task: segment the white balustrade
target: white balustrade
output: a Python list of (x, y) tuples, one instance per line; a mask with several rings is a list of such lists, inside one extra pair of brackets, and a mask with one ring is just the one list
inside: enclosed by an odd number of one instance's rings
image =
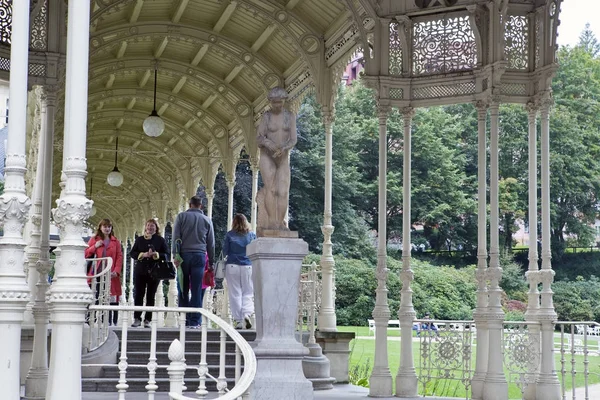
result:
[[(92, 263), (92, 268), (93, 274), (89, 276), (90, 282), (90, 286), (94, 293), (95, 299), (95, 303), (99, 305), (110, 305), (111, 292), (111, 280), (112, 258), (107, 257), (95, 258), (85, 260)], [(108, 329), (110, 321), (110, 312), (106, 310), (90, 311), (88, 316), (89, 334), (87, 346), (88, 351), (92, 351), (104, 344), (108, 337)]]
[[(252, 349), (245, 339), (227, 322), (207, 310), (200, 308), (186, 308), (131, 306), (91, 305), (90, 312), (101, 312), (118, 311), (123, 312), (121, 340), (121, 353), (118, 365), (119, 373), (119, 379), (116, 388), (119, 394), (118, 400), (124, 400), (129, 387), (127, 383), (127, 371), (132, 368), (146, 368), (148, 372), (148, 383), (145, 388), (149, 399), (154, 399), (155, 392), (159, 389), (156, 379), (156, 372), (162, 369), (167, 370), (169, 374), (170, 391), (169, 395), (173, 399), (186, 400), (191, 399), (182, 395), (187, 389), (184, 382), (184, 376), (186, 369), (198, 371), (198, 389), (196, 393), (199, 398), (206, 398), (209, 394), (206, 383), (210, 381), (216, 383), (220, 398), (224, 400), (231, 400), (246, 396), (256, 373), (257, 362)], [(201, 357), (199, 364), (194, 366), (187, 366), (185, 362), (185, 341), (186, 329), (185, 324), (180, 324), (179, 337), (171, 345), (169, 349), (170, 365), (160, 365), (157, 358), (156, 347), (159, 333), (156, 313), (180, 313), (179, 320), (184, 321), (188, 312), (198, 313), (202, 314), (202, 329), (200, 349)], [(135, 311), (153, 312), (153, 317), (151, 327), (150, 356), (146, 365), (132, 365), (127, 363), (127, 343), (128, 333), (130, 329), (127, 314)], [(217, 326), (220, 332), (219, 369), (218, 378), (209, 373), (209, 366), (206, 359), (209, 324)], [(227, 337), (233, 340), (236, 346), (235, 369), (235, 386), (227, 388), (226, 363), (226, 355)], [(90, 364), (89, 367), (97, 367), (114, 366), (114, 364)]]

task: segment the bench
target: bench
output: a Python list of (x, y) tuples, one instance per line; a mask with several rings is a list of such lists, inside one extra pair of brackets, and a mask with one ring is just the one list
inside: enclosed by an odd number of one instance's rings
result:
[[(398, 320), (388, 320), (388, 329), (396, 330), (400, 330), (400, 321)], [(376, 326), (375, 327), (375, 322), (372, 318), (368, 320), (369, 328), (369, 335), (370, 337), (371, 333), (375, 334)], [(419, 323), (413, 323), (413, 329), (417, 331), (418, 324)]]

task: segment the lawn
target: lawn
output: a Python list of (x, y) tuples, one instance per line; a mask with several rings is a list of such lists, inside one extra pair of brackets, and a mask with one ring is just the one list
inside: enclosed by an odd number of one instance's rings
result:
[[(441, 396), (466, 398), (466, 391), (458, 371), (454, 374), (455, 380), (438, 378), (445, 371), (433, 369), (430, 373), (431, 378), (429, 382), (419, 381), (419, 394), (422, 395)], [(374, 363), (375, 345), (374, 339), (356, 339), (351, 342), (350, 372), (359, 370), (358, 374), (368, 379)], [(574, 355), (574, 360), (576, 375), (571, 374), (572, 366), (571, 353), (564, 353), (564, 365), (566, 390), (570, 390), (573, 386), (573, 378), (575, 387), (581, 387), (585, 386), (584, 365), (584, 356), (579, 354)], [(388, 363), (394, 383), (399, 366), (400, 358), (400, 340), (389, 340), (388, 345)], [(600, 383), (600, 356), (591, 354), (588, 358), (588, 366), (589, 370), (588, 383), (593, 384)], [(413, 342), (413, 352), (414, 364), (417, 371), (417, 376), (426, 376), (426, 371), (422, 375), (420, 366), (421, 358), (419, 342)], [(338, 327), (339, 331), (354, 332), (360, 337), (369, 336), (369, 327)], [(521, 393), (519, 387), (514, 383), (509, 383), (509, 399), (521, 399)], [(559, 375), (559, 380), (563, 380), (561, 373), (561, 353), (555, 353), (556, 368)], [(475, 344), (472, 351), (470, 370), (475, 370)], [(518, 379), (518, 375), (509, 376), (505, 368), (508, 381), (514, 382)], [(389, 335), (393, 337), (399, 336), (399, 330), (388, 330)], [(592, 346), (595, 350), (598, 346)], [(368, 373), (364, 372), (368, 367)]]

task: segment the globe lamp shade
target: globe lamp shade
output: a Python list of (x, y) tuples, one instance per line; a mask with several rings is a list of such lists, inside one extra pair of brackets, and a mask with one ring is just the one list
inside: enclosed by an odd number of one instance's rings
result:
[(107, 183), (112, 186), (115, 187), (121, 186), (123, 182), (123, 176), (120, 172), (116, 166), (115, 167), (108, 175), (107, 178)]
[(150, 137), (156, 137), (160, 136), (163, 132), (165, 127), (164, 121), (160, 118), (154, 109), (151, 114), (144, 120), (143, 125), (143, 130), (146, 135)]

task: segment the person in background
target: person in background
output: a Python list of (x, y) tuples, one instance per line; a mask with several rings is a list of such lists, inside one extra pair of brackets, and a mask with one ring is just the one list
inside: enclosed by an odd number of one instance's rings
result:
[[(439, 338), (439, 334), (437, 326), (432, 322), (422, 322), (421, 325), (421, 331), (428, 331), (435, 332), (435, 335)], [(433, 318), (431, 318), (429, 313), (425, 313), (424, 317), (422, 318), (425, 320), (430, 320)], [(419, 336), (419, 332), (418, 331), (417, 336)]]
[(235, 214), (232, 224), (232, 229), (226, 234), (223, 245), (223, 253), (226, 257), (225, 277), (228, 286), (229, 300), (231, 313), (234, 320), (236, 329), (252, 329), (251, 316), (254, 312), (252, 270), (251, 262), (246, 253), (247, 246), (252, 240), (257, 239), (255, 233), (250, 231), (250, 226), (246, 218), (243, 214)]
[[(146, 222), (143, 236), (137, 236), (130, 252), (130, 257), (136, 260), (134, 270), (134, 302), (135, 306), (143, 306), (144, 297), (146, 297), (146, 306), (151, 307), (155, 305), (155, 297), (158, 286), (161, 281), (155, 279), (151, 276), (150, 271), (156, 260), (161, 259), (170, 260), (170, 252), (165, 240), (160, 234), (160, 229), (158, 224), (155, 219), (150, 219)], [(135, 311), (132, 327), (139, 327), (142, 322), (141, 318), (142, 316), (142, 311)], [(149, 328), (152, 320), (152, 312), (145, 312), (144, 327)]]
[[(202, 284), (206, 258), (208, 254), (208, 267), (212, 268), (214, 264), (214, 232), (211, 220), (203, 214), (201, 198), (193, 195), (189, 202), (189, 209), (177, 215), (173, 230), (173, 246), (179, 241), (179, 250), (182, 261), (174, 260), (174, 264), (179, 267), (180, 263), (183, 275), (179, 289), (179, 307), (201, 308), (202, 302)], [(200, 326), (200, 313), (187, 313), (186, 326), (197, 330)], [(189, 296), (188, 287), (192, 292)]]
[[(96, 233), (88, 242), (88, 247), (85, 251), (85, 258), (103, 258), (110, 257), (112, 261), (110, 285), (110, 305), (118, 305), (122, 291), (120, 276), (122, 270), (123, 258), (121, 243), (114, 235), (111, 221), (105, 218), (100, 221)], [(87, 275), (92, 276), (99, 273), (103, 270), (104, 263), (96, 262), (91, 262), (90, 269)], [(109, 318), (109, 326), (116, 326), (118, 321), (118, 311), (111, 311)]]

